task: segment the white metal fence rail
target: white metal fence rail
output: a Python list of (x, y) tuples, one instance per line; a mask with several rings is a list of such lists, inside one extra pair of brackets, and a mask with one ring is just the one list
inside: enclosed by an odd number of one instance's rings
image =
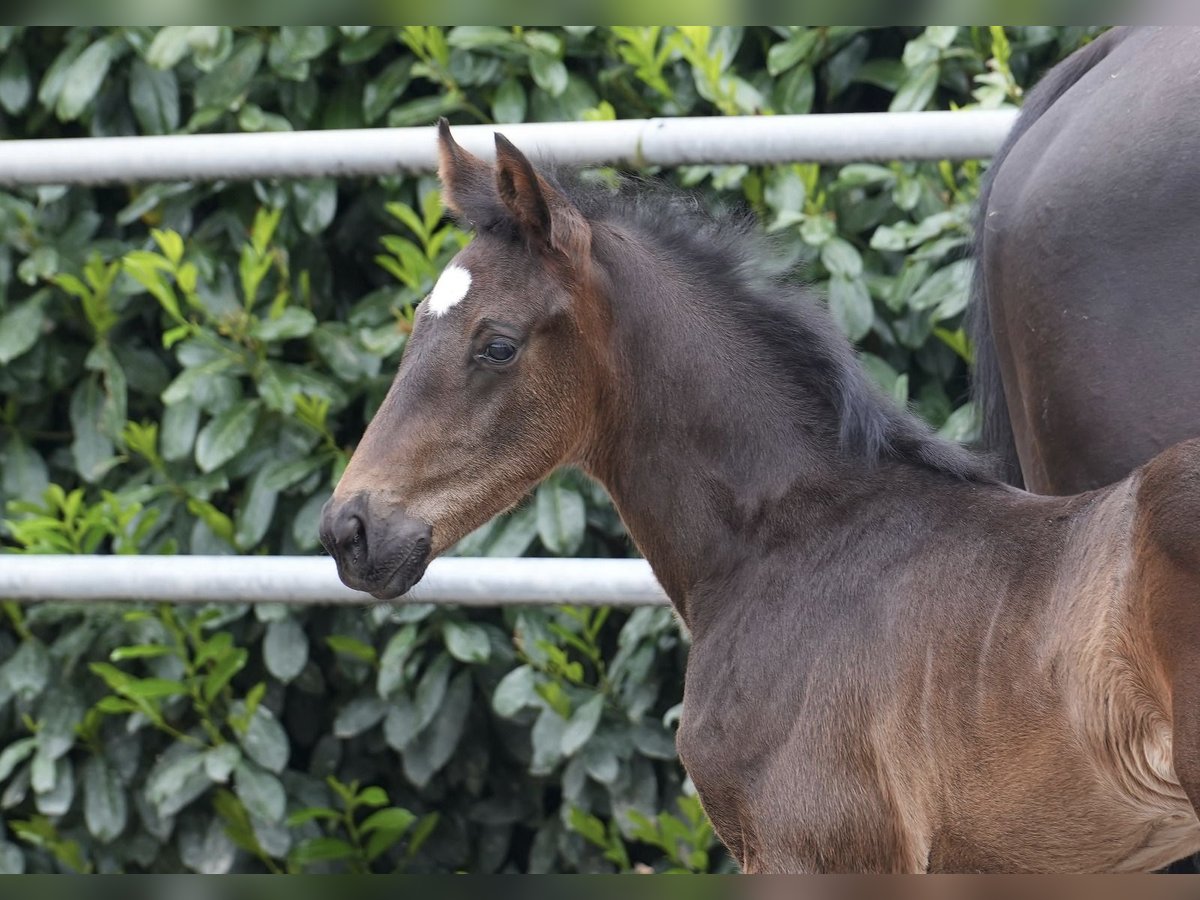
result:
[[(500, 130), (525, 151), (569, 165), (630, 163), (639, 165), (762, 164), (795, 161), (831, 163), (880, 160), (931, 160), (991, 157), (1015, 120), (1013, 111), (936, 112), (739, 117), (708, 117), (454, 127), (457, 141), (485, 159), (494, 156), (493, 132)], [(429, 126), (411, 128), (0, 141), (0, 184), (92, 184), (125, 182), (380, 175), (434, 170), (436, 163), (435, 130)]]
[[(501, 130), (522, 148), (545, 159), (572, 165), (605, 164), (660, 165), (958, 159), (991, 157), (999, 147), (1016, 117), (1010, 110), (876, 114), (662, 119), (455, 127), (458, 142), (485, 159), (493, 156), (493, 131)], [(436, 166), (436, 144), (432, 127), (275, 133), (0, 141), (0, 184), (75, 184), (333, 176), (365, 176), (430, 171)], [(164, 601), (181, 603), (278, 602), (301, 604), (362, 604), (376, 601), (339, 583), (332, 561), (324, 557), (77, 557), (0, 555), (0, 600), (71, 602)], [(485, 606), (512, 604), (645, 605), (668, 602), (643, 560), (447, 558), (435, 561), (407, 600)]]
[[(117, 601), (196, 603), (275, 602), (294, 604), (368, 604), (377, 602), (371, 596), (346, 588), (338, 579), (333, 561), (329, 557), (81, 556), (0, 555), (0, 598), (25, 601), (94, 602)], [(414, 602), (451, 603), (473, 606), (569, 604), (620, 606), (666, 604), (666, 598), (644, 559), (527, 559), (445, 558), (433, 561), (423, 579), (405, 599)]]

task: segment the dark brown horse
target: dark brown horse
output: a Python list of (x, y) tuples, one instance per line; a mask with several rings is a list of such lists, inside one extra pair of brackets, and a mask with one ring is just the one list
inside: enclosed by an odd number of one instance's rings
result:
[(345, 583), (387, 600), (404, 594), (421, 576), (429, 559), (523, 495), (558, 465), (576, 464), (604, 484), (693, 638), (677, 745), (717, 831), (746, 871), (1148, 870), (1200, 848), (1200, 596), (1200, 444), (1182, 444), (1110, 488), (1071, 498), (1037, 497), (998, 483), (963, 449), (940, 441), (871, 387), (824, 310), (784, 284), (762, 281), (747, 226), (708, 218), (688, 201), (639, 187), (616, 195), (540, 172), (499, 135), (494, 169), (457, 146), (443, 122), (440, 171), (447, 205), (477, 232), (423, 303), (396, 379), (323, 514), (321, 533)]
[(1055, 68), (1030, 93), (1017, 124), (992, 166), (981, 204), (972, 333), (977, 350), (976, 395), (983, 408), (987, 448), (1008, 461), (1007, 478), (1042, 493), (1069, 494), (1109, 484), (1179, 440), (1200, 435), (1200, 114), (1200, 28), (1114, 28)]

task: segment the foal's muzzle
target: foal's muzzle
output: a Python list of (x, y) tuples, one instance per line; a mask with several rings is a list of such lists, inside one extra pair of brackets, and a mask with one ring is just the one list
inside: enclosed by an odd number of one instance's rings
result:
[(319, 534), (321, 542), (336, 562), (340, 579), (349, 587), (366, 592), (381, 600), (393, 599), (405, 593), (423, 576), (431, 551), (431, 525), (407, 515), (402, 507), (387, 500), (374, 498), (366, 492), (359, 492), (344, 500), (334, 497), (327, 502), (322, 512)]

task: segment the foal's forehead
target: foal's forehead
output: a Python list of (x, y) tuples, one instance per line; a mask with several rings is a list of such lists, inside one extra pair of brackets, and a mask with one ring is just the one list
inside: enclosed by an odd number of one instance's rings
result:
[(464, 300), (472, 285), (473, 277), (469, 269), (457, 262), (452, 262), (444, 269), (427, 298), (427, 308), (429, 315), (439, 319)]
[(487, 246), (477, 238), (453, 258), (440, 275), (426, 299), (424, 306), (425, 318), (436, 321), (481, 305), (510, 302), (521, 303), (527, 296), (533, 281), (540, 274), (527, 256), (502, 244)]

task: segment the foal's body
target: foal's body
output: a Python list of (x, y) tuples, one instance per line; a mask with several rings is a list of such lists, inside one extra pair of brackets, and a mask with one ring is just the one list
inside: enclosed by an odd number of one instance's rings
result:
[[(964, 486), (895, 466), (867, 479), (861, 493), (816, 512), (793, 507), (799, 537), (776, 550), (774, 566), (755, 563), (712, 586), (699, 586), (685, 602), (715, 610), (694, 634), (679, 740), (681, 755), (722, 837), (748, 871), (841, 870), (958, 871), (1133, 871), (1157, 868), (1200, 847), (1200, 825), (1172, 767), (1170, 693), (1145, 627), (1153, 601), (1133, 563), (1137, 510), (1135, 482), (1074, 499), (1041, 498), (988, 486)], [(847, 519), (891, 540), (847, 544)]]
[[(821, 404), (800, 411), (787, 385), (754, 370), (768, 363), (728, 335), (741, 308), (707, 309), (690, 341), (664, 306), (695, 313), (703, 278), (656, 256), (644, 261), (663, 282), (635, 288), (612, 311), (613, 344), (630, 349), (613, 384), (655, 386), (600, 404), (596, 432), (621, 438), (577, 459), (605, 486), (692, 634), (678, 749), (719, 834), (746, 871), (846, 870), (1101, 871), (1155, 869), (1200, 848), (1200, 824), (1171, 767), (1171, 700), (1148, 629), (1153, 601), (1133, 559), (1149, 565), (1150, 512), (1137, 502), (1138, 477), (1073, 499), (1040, 497), (980, 479), (958, 458), (868, 460), (839, 451), (835, 428), (813, 427)], [(1155, 464), (1169, 485), (1171, 466), (1200, 473), (1200, 443)], [(697, 392), (686, 371), (718, 342), (727, 359), (705, 369), (706, 390)], [(638, 245), (635, 236), (593, 227), (598, 251)]]
[(1199, 848), (1200, 748), (1197, 582), (1200, 574), (1200, 444), (1181, 444), (1112, 488), (1072, 498), (1041, 498), (998, 484), (963, 449), (941, 441), (871, 388), (827, 315), (780, 285), (758, 282), (740, 230), (668, 197), (616, 198), (566, 190), (537, 174), (519, 151), (498, 138), (496, 171), (460, 148), (442, 128), (440, 168), (448, 204), (479, 232), (421, 308), (400, 372), (323, 514), (322, 537), (346, 583), (389, 599), (420, 579), (428, 559), (507, 506), (559, 464), (578, 464), (607, 487), (633, 537), (693, 635), (678, 747), (718, 833), (746, 871), (1149, 870)]

